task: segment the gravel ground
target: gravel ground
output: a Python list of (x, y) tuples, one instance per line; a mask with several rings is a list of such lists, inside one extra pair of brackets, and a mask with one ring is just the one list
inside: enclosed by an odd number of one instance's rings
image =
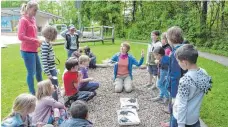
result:
[[(137, 98), (138, 100), (139, 106), (138, 115), (141, 122), (137, 127), (157, 127), (161, 126), (159, 124), (161, 121), (168, 120), (169, 116), (168, 114), (163, 113), (162, 109), (165, 107), (164, 105), (157, 103), (151, 101), (152, 96), (151, 92), (152, 91), (147, 88), (143, 87), (147, 82), (149, 78), (148, 72), (144, 69), (134, 69), (133, 72), (133, 84), (135, 88), (131, 93), (121, 92), (123, 93), (114, 93), (113, 87), (114, 89), (112, 77), (113, 77), (113, 69), (114, 68), (111, 67), (107, 68), (98, 68), (95, 70), (89, 70), (89, 77), (93, 77), (94, 81), (98, 81), (100, 84), (100, 86), (97, 91), (97, 96), (88, 102), (89, 110), (89, 120), (94, 123), (94, 127), (118, 127), (117, 114), (117, 110), (121, 109), (120, 108), (120, 97), (130, 97)], [(156, 93), (158, 93), (157, 90)]]

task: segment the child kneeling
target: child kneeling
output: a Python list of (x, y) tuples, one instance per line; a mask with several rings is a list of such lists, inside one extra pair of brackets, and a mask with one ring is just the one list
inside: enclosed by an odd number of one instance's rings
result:
[(84, 91), (79, 91), (78, 89), (78, 85), (80, 81), (80, 76), (82, 75), (78, 72), (79, 66), (79, 64), (77, 58), (70, 57), (67, 61), (66, 60), (65, 66), (67, 70), (68, 71), (64, 74), (63, 78), (65, 93), (65, 106), (68, 107), (70, 106), (72, 101), (81, 100), (87, 101), (91, 99), (95, 96), (94, 92)]

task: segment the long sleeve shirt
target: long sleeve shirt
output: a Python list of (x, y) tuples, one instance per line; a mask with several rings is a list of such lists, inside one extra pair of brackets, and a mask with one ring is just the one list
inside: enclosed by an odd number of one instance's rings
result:
[(47, 42), (44, 41), (41, 45), (41, 60), (44, 72), (47, 76), (50, 76), (51, 75), (50, 70), (54, 70), (55, 68), (55, 57), (53, 49), (51, 44)]
[(35, 18), (30, 18), (27, 16), (21, 16), (23, 17), (19, 20), (18, 29), (18, 38), (21, 42), (21, 45), (20, 50), (28, 52), (38, 52), (39, 42), (37, 38), (37, 28)]

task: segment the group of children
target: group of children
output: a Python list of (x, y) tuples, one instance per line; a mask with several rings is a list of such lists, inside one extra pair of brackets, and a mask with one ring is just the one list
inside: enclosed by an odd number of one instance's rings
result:
[[(88, 116), (88, 108), (85, 102), (97, 95), (95, 90), (99, 87), (99, 83), (93, 82), (93, 78), (89, 78), (88, 73), (88, 67), (96, 68), (96, 58), (90, 51), (89, 47), (85, 47), (85, 55), (81, 55), (81, 51), (79, 48), (73, 52), (71, 57), (68, 58), (65, 64), (66, 70), (63, 75), (64, 91), (65, 89), (64, 100), (64, 104), (58, 101), (58, 81), (55, 63), (55, 57), (51, 42), (55, 40), (57, 35), (56, 29), (48, 25), (41, 33), (45, 37), (45, 41), (41, 44), (41, 59), (45, 74), (46, 74), (49, 79), (39, 82), (36, 97), (29, 94), (22, 94), (18, 96), (14, 102), (13, 110), (11, 114), (2, 122), (2, 126), (43, 126), (50, 124), (57, 126), (68, 127), (72, 126), (79, 127), (83, 125), (88, 127), (93, 125), (90, 121), (86, 120)], [(161, 42), (158, 40), (159, 34), (158, 30), (151, 33), (152, 43), (148, 44), (147, 63), (150, 76), (149, 84), (153, 84), (153, 89), (156, 88), (156, 83), (160, 91), (159, 96), (154, 98), (153, 101), (157, 101), (165, 104), (169, 103), (170, 111), (170, 120), (169, 124), (165, 123), (161, 123), (162, 126), (179, 127), (200, 127), (199, 118), (200, 107), (204, 95), (211, 87), (211, 77), (207, 75), (205, 70), (197, 66), (198, 51), (191, 44), (183, 44), (183, 31), (178, 27), (175, 26), (168, 29), (167, 32), (163, 33), (161, 37)], [(72, 118), (69, 119), (65, 109), (69, 108)], [(32, 121), (29, 115), (32, 114)], [(182, 73), (187, 70), (185, 74)]]
[[(57, 29), (51, 26), (47, 26), (47, 27), (43, 29), (42, 34), (45, 39), (41, 45), (41, 60), (43, 67), (44, 72), (47, 76), (49, 78), (38, 83), (38, 88), (36, 94), (36, 96), (28, 94), (22, 94), (18, 96), (14, 102), (13, 110), (11, 114), (2, 122), (2, 126), (36, 126), (40, 127), (50, 125), (57, 126), (61, 126), (65, 127), (85, 125), (92, 126), (92, 123), (86, 120), (88, 111), (88, 107), (85, 103), (97, 95), (95, 90), (99, 87), (99, 82), (93, 82), (93, 78), (88, 76), (88, 69), (90, 65), (94, 68), (96, 67), (96, 59), (95, 55), (93, 55), (88, 46), (84, 48), (85, 55), (82, 55), (82, 49), (78, 49), (72, 53), (72, 57), (69, 57), (66, 62), (65, 65), (66, 70), (63, 75), (64, 91), (64, 103), (58, 102), (59, 91), (58, 84), (57, 71), (55, 63), (55, 55), (52, 46), (51, 42), (55, 40), (57, 36)], [(69, 108), (72, 117), (71, 119), (67, 118), (69, 117), (66, 110)]]
[(200, 108), (204, 94), (208, 92), (211, 88), (211, 78), (204, 69), (198, 67), (197, 64), (198, 52), (193, 45), (187, 44), (183, 39), (183, 33), (180, 27), (175, 26), (168, 29), (167, 32), (162, 33), (161, 42), (158, 40), (159, 34), (158, 30), (151, 33), (152, 42), (148, 46), (148, 51), (147, 60), (148, 70), (150, 74), (150, 79), (149, 84), (153, 83), (152, 90), (157, 86), (160, 90), (159, 95), (151, 100), (162, 103), (167, 104), (169, 103), (170, 122), (166, 123), (161, 121), (161, 126), (166, 127), (200, 127), (199, 116)]

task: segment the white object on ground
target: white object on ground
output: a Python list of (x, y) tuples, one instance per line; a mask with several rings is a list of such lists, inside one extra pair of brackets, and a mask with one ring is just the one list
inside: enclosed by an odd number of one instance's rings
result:
[(127, 108), (123, 108), (117, 111), (118, 117), (118, 121), (119, 125), (136, 125), (140, 124), (140, 120), (138, 116), (137, 111), (135, 109)]
[(134, 109), (139, 110), (139, 107), (138, 102), (136, 98), (120, 98), (121, 108), (130, 108)]

